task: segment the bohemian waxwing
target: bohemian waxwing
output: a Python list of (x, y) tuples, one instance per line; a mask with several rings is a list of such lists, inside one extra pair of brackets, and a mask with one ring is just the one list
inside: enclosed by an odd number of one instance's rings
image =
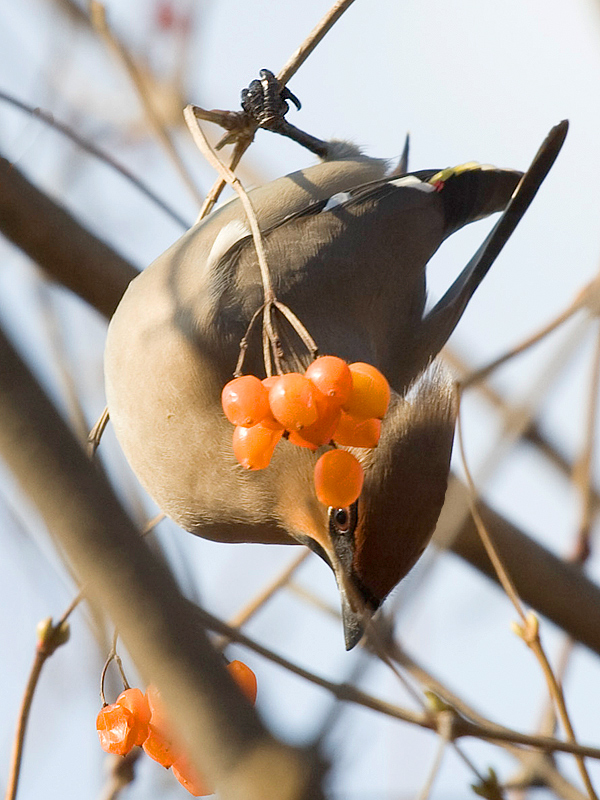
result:
[[(221, 542), (305, 543), (332, 566), (340, 591), (347, 649), (359, 641), (366, 613), (371, 613), (417, 561), (431, 538), (443, 503), (448, 477), (456, 410), (452, 381), (436, 357), (450, 335), (470, 298), (531, 201), (562, 145), (568, 125), (565, 121), (553, 129), (526, 174), (470, 164), (457, 168), (386, 176), (387, 161), (367, 157), (348, 143), (328, 143), (324, 162), (281, 178), (250, 193), (263, 236), (275, 293), (302, 321), (323, 353), (373, 364), (385, 374), (393, 391), (390, 406), (382, 424), (380, 444), (373, 450), (352, 449), (364, 468), (365, 480), (358, 502), (346, 509), (327, 508), (317, 500), (313, 479), (314, 465), (326, 446), (314, 453), (281, 439), (268, 469), (248, 472), (237, 463), (232, 450), (232, 428), (221, 408), (220, 393), (235, 371), (241, 341), (252, 317), (263, 302), (263, 289), (248, 221), (238, 199), (226, 203), (193, 227), (130, 284), (109, 326), (105, 359), (106, 390), (109, 412), (118, 440), (142, 484), (164, 512), (189, 532)], [(425, 314), (427, 263), (447, 236), (468, 223), (504, 209), (504, 214), (475, 256), (433, 309)], [(244, 372), (265, 377), (260, 330), (250, 339)], [(304, 369), (309, 362), (293, 333), (281, 336), (290, 369)]]

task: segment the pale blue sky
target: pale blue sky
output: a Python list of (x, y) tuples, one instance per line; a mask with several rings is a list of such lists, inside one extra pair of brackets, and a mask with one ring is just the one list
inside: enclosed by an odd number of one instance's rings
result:
[[(375, 156), (397, 157), (410, 130), (412, 168), (443, 167), (472, 160), (525, 169), (550, 127), (565, 117), (572, 123), (565, 147), (538, 197), (471, 304), (453, 342), (477, 364), (500, 353), (555, 315), (597, 270), (600, 247), (600, 18), (595, 0), (458, 0), (454, 1), (358, 0), (289, 84), (304, 106), (289, 119), (317, 136), (353, 139)], [(101, 45), (66, 25), (48, 0), (0, 3), (0, 88), (56, 114), (118, 156), (192, 220), (196, 209), (157, 146), (138, 137), (134, 96)], [(496, 720), (528, 730), (536, 725), (543, 692), (538, 666), (508, 626), (515, 615), (502, 595), (455, 558), (442, 556), (424, 583), (417, 568), (388, 602), (401, 607), (399, 629), (407, 646), (436, 674)], [(94, 163), (42, 125), (0, 105), (0, 150), (140, 266), (147, 264), (179, 235), (179, 228), (105, 167)], [(73, 619), (73, 642), (50, 662), (33, 709), (21, 798), (96, 797), (102, 780), (101, 757), (93, 731), (101, 658), (79, 613)], [(328, 0), (223, 0), (202, 5), (187, 74), (188, 98), (206, 107), (236, 107), (240, 90), (265, 66), (276, 72), (329, 6)], [(7, 477), (0, 484), (0, 608), (0, 636), (5, 643), (0, 698), (0, 784), (6, 771), (14, 718), (32, 653), (34, 625), (40, 617), (60, 613), (72, 595), (65, 576), (57, 580), (58, 559)], [(424, 780), (437, 745), (433, 736), (348, 706), (330, 740), (331, 757), (339, 760), (331, 775), (332, 798), (363, 800), (414, 797)], [(210, 608), (227, 618), (296, 554), (289, 549), (218, 545), (194, 539), (166, 524), (159, 535), (179, 572), (197, 574), (201, 596)], [(504, 463), (486, 489), (496, 505), (559, 553), (568, 552), (579, 510), (574, 492), (535, 454), (523, 447)], [(253, 636), (320, 674), (343, 680), (361, 660), (360, 652), (344, 653), (340, 624), (286, 593), (248, 627)], [(41, 310), (47, 298), (27, 262), (0, 240), (0, 314), (56, 398), (66, 396)], [(236, 651), (259, 675), (259, 709), (276, 731), (297, 741), (314, 733), (332, 705), (329, 697), (254, 656)], [(103, 407), (101, 366), (104, 323), (63, 293), (51, 292), (50, 307), (57, 314), (59, 343), (66, 349), (91, 424)], [(554, 438), (573, 456), (581, 441), (584, 393), (591, 354), (589, 341), (544, 406), (543, 418)], [(578, 651), (566, 685), (578, 734), (584, 742), (596, 743), (600, 708), (598, 661)], [(156, 60), (165, 55), (149, 34), (150, 0), (111, 0), (106, 10), (124, 38)], [(485, 235), (489, 223), (479, 223), (451, 239), (434, 259), (431, 282), (437, 295), (453, 279)], [(260, 132), (250, 158), (265, 177), (275, 177), (312, 161), (297, 145)], [(500, 372), (497, 385), (516, 400), (525, 396), (557, 344), (556, 338)], [(485, 405), (468, 401), (466, 429), (469, 453), (476, 467), (494, 447), (498, 424)], [(431, 797), (463, 798), (472, 777), (449, 752)], [(334, 606), (338, 596), (329, 570), (315, 558), (300, 572), (300, 582)], [(407, 697), (383, 667), (366, 671), (363, 687), (402, 704)], [(165, 796), (188, 796), (148, 763), (129, 797), (155, 796), (153, 779), (163, 780)], [(103, 448), (123, 494), (133, 498), (135, 485), (109, 432)], [(467, 748), (481, 770), (512, 763), (488, 745), (470, 742)], [(186, 160), (204, 190), (212, 177), (182, 130), (178, 137)], [(543, 628), (553, 653), (559, 640), (548, 625)], [(39, 552), (21, 531), (33, 531)], [(563, 760), (567, 773), (576, 774), (572, 761)]]

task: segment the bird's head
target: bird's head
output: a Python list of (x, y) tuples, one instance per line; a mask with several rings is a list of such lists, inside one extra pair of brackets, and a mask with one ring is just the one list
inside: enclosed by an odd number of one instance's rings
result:
[(297, 469), (294, 475), (292, 495), (288, 497), (285, 479), (280, 483), (284, 501), (280, 513), (290, 534), (319, 554), (332, 567), (340, 591), (346, 646), (351, 649), (362, 636), (365, 619), (377, 609), (387, 595), (410, 570), (422, 554), (432, 535), (443, 504), (448, 478), (456, 412), (456, 404), (452, 381), (441, 366), (435, 362), (422, 374), (403, 397), (393, 391), (389, 409), (382, 423), (380, 443), (372, 451), (349, 447), (362, 464), (365, 476), (363, 489), (357, 502), (348, 508), (326, 508), (317, 501), (310, 471)]

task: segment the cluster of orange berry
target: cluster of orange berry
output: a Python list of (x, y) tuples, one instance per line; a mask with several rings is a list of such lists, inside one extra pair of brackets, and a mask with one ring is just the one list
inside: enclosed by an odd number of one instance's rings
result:
[[(316, 451), (320, 446), (333, 442), (348, 447), (373, 448), (379, 441), (381, 421), (388, 407), (390, 396), (389, 385), (382, 373), (370, 364), (359, 362), (348, 365), (343, 359), (333, 356), (322, 356), (313, 361), (304, 374), (289, 373), (260, 380), (252, 374), (232, 379), (222, 391), (222, 407), (229, 421), (236, 426), (233, 436), (233, 451), (240, 464), (247, 469), (256, 470), (268, 467), (276, 445), (283, 435), (296, 445)], [(344, 507), (353, 503), (360, 494), (363, 482), (363, 470), (357, 459), (349, 451), (335, 449), (322, 455), (315, 466), (315, 489), (319, 501), (332, 507)]]
[[(114, 704), (105, 705), (98, 714), (96, 725), (102, 749), (108, 753), (125, 756), (136, 746), (141, 746), (148, 755), (166, 768), (170, 768), (178, 781), (194, 796), (205, 796), (213, 793), (203, 778), (192, 765), (187, 757), (176, 744), (172, 729), (163, 709), (160, 694), (155, 687), (149, 686), (145, 695), (139, 688), (130, 688), (121, 693)], [(257, 692), (256, 678), (252, 670), (241, 661), (233, 661), (228, 664), (229, 672), (249, 701), (254, 704)]]

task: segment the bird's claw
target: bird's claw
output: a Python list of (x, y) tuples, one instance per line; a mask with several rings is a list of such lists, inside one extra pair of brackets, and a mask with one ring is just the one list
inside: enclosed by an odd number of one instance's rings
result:
[(281, 84), (272, 72), (266, 69), (262, 69), (259, 74), (260, 78), (251, 82), (249, 87), (241, 91), (241, 104), (243, 109), (256, 123), (259, 127), (278, 132), (285, 127), (284, 115), (289, 111), (288, 100), (294, 103), (298, 110), (302, 107), (297, 97)]
[(251, 82), (249, 87), (241, 91), (241, 103), (244, 113), (259, 127), (286, 136), (322, 158), (326, 158), (329, 152), (328, 144), (304, 132), (287, 122), (285, 115), (289, 109), (287, 101), (291, 101), (299, 111), (301, 104), (299, 99), (283, 85), (272, 72), (266, 69), (262, 69), (259, 74), (260, 78)]

